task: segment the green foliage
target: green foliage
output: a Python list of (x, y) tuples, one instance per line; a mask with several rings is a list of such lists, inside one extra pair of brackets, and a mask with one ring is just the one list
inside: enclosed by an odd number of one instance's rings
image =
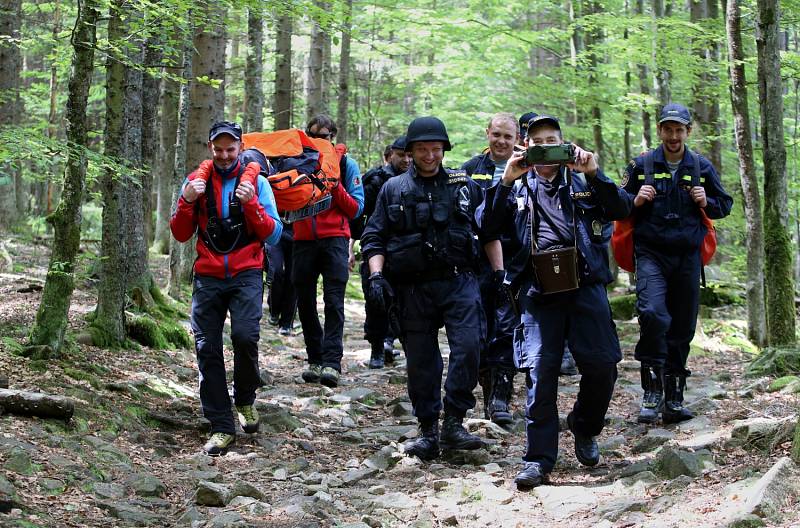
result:
[(92, 387), (99, 390), (102, 386), (102, 382), (98, 377), (93, 374), (80, 369), (66, 366), (63, 369), (65, 375), (75, 380), (88, 382)]
[(800, 349), (793, 347), (784, 348), (770, 347), (763, 350), (759, 356), (750, 364), (747, 370), (747, 374), (755, 376), (764, 375), (768, 375), (779, 376), (791, 374), (800, 374)]
[(775, 392), (779, 391), (787, 386), (800, 381), (800, 377), (793, 375), (788, 376), (784, 376), (776, 379), (772, 381), (767, 389), (767, 392)]

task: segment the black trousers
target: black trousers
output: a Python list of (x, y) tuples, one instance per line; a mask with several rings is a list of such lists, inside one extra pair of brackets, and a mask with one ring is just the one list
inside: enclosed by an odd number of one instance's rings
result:
[[(394, 339), (390, 326), (388, 316), (385, 311), (377, 310), (367, 299), (365, 306), (365, 312), (364, 335), (366, 340), (372, 345), (377, 345), (384, 342), (386, 338)], [(368, 288), (369, 268), (367, 262), (361, 262), (359, 269), (363, 290), (366, 300), (367, 298)]]
[(293, 242), (282, 238), (277, 245), (268, 247), (269, 268), (267, 276), (267, 281), (270, 286), (267, 299), (270, 315), (278, 318), (278, 324), (280, 328), (291, 327), (297, 305), (297, 296), (294, 286), (291, 281), (291, 275), (293, 256)]
[(509, 300), (498, 296), (493, 280), (493, 273), (487, 265), (482, 267), (480, 282), (481, 301), (486, 321), (486, 330), (485, 345), (481, 352), (480, 369), (494, 369), (509, 372), (515, 371), (515, 366), (513, 360), (513, 336), (514, 330), (519, 323), (519, 317), (514, 313)]
[(473, 273), (462, 273), (452, 278), (414, 283), (398, 284), (396, 292), (400, 307), (401, 336), (407, 360), (408, 390), (414, 414), (422, 422), (436, 420), (442, 408), (441, 388), (443, 369), (443, 361), (438, 342), (438, 330), (444, 325), (450, 350), (448, 369), (445, 381), (444, 410), (446, 414), (464, 418), (467, 410), (473, 408), (476, 402), (472, 392), (477, 384), (479, 357), (485, 332), (485, 322), (480, 300), (478, 281)]
[[(348, 239), (343, 237), (333, 237), (310, 241), (294, 241), (292, 280), (297, 293), (298, 310), (303, 332), (309, 363), (331, 367), (341, 372), (341, 361), (343, 354), (344, 300), (346, 284), (349, 276), (348, 261)], [(324, 330), (320, 322), (317, 307), (317, 281), (322, 276), (324, 309)]]
[(195, 346), (200, 377), (200, 399), (204, 415), (211, 423), (211, 432), (235, 433), (234, 419), (228, 392), (224, 362), (222, 333), (226, 317), (230, 312), (231, 334), (234, 356), (234, 401), (236, 405), (251, 405), (255, 400), (256, 391), (260, 382), (258, 360), (259, 323), (261, 318), (263, 292), (262, 269), (244, 270), (232, 278), (224, 279), (195, 275), (193, 286), (191, 324), (195, 339)]

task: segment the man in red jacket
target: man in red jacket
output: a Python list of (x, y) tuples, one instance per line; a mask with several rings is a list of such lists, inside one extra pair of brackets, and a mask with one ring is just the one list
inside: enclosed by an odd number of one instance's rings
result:
[[(294, 223), (294, 238), (292, 279), (297, 293), (298, 311), (303, 331), (309, 365), (302, 373), (303, 380), (310, 383), (319, 382), (330, 387), (337, 387), (339, 380), (343, 353), (344, 303), (345, 287), (349, 277), (348, 252), (350, 234), (349, 221), (359, 216), (363, 208), (364, 196), (359, 167), (351, 157), (345, 155), (340, 164), (340, 182), (332, 191), (333, 202), (330, 208), (315, 216)], [(311, 119), (306, 128), (306, 134), (310, 137), (333, 141), (338, 128), (328, 115), (318, 115)], [(317, 283), (321, 274), (323, 283), (323, 297), (325, 308), (324, 332), (319, 320), (316, 301)]]
[(239, 124), (223, 121), (214, 124), (209, 133), (208, 148), (213, 160), (206, 160), (185, 181), (170, 223), (172, 234), (180, 242), (186, 242), (197, 231), (197, 257), (194, 268), (191, 320), (200, 375), (200, 397), (204, 416), (210, 421), (212, 435), (203, 448), (211, 456), (224, 454), (235, 441), (235, 428), (225, 371), (222, 336), (224, 321), (230, 311), (231, 336), (234, 352), (234, 399), (240, 424), (245, 433), (255, 433), (258, 428), (258, 415), (254, 406), (256, 390), (260, 383), (258, 359), (259, 324), (262, 313), (262, 286), (263, 243), (276, 244), (280, 238), (282, 227), (270, 186), (256, 162), (244, 167), (240, 159), (242, 129)]

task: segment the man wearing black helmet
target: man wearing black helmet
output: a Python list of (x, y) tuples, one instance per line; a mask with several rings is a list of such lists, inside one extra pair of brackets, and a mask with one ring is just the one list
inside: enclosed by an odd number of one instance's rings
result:
[(525, 466), (515, 479), (519, 488), (539, 486), (554, 468), (558, 450), (558, 377), (565, 336), (582, 373), (577, 400), (566, 422), (575, 439), (575, 454), (581, 464), (594, 467), (599, 461), (599, 450), (594, 437), (602, 430), (617, 376), (616, 364), (621, 360), (621, 351), (608, 303), (605, 286), (612, 278), (608, 265), (608, 244), (611, 229), (610, 220), (627, 217), (631, 209), (632, 199), (603, 174), (592, 154), (575, 145), (564, 145), (559, 121), (552, 116), (540, 115), (528, 122), (528, 146), (539, 146), (531, 154), (543, 154), (527, 163), (527, 153), (517, 153), (509, 160), (500, 183), (490, 189), (478, 215), (488, 238), (512, 225), (520, 247), (516, 255), (506, 256), (509, 288), (517, 293), (522, 320), (514, 335), (514, 361), (526, 375), (527, 397), (527, 448), (524, 458)]
[[(406, 136), (400, 136), (389, 146), (385, 165), (371, 169), (363, 176), (364, 198), (364, 204), (363, 215), (351, 221), (351, 259), (353, 254), (352, 247), (353, 242), (360, 239), (365, 225), (374, 210), (378, 194), (383, 185), (391, 178), (403, 173), (408, 169), (411, 161), (410, 153), (405, 151), (406, 143)], [(391, 332), (387, 314), (376, 309), (367, 299), (365, 308), (366, 316), (364, 326), (365, 339), (370, 343), (371, 351), (369, 363), (369, 368), (378, 369), (394, 362), (394, 352), (393, 348), (394, 336)], [(359, 271), (362, 279), (362, 288), (366, 298), (369, 288), (369, 267), (366, 259), (362, 259)]]
[[(481, 439), (468, 433), (461, 425), (466, 412), (475, 406), (473, 390), (477, 384), (478, 362), (485, 326), (476, 274), (478, 244), (474, 213), (482, 198), (481, 188), (462, 171), (446, 170), (442, 164), (444, 153), (452, 148), (444, 124), (436, 117), (422, 117), (412, 121), (408, 128), (406, 150), (410, 152), (414, 162), (406, 173), (387, 181), (379, 193), (375, 209), (362, 236), (362, 250), (369, 265), (369, 300), (377, 306), (385, 309), (393, 302), (399, 303), (400, 327), (407, 360), (409, 394), (420, 431), (418, 438), (406, 444), (405, 452), (425, 460), (437, 458), (440, 447), (447, 449), (478, 449), (482, 444)], [(450, 352), (443, 404), (441, 395), (442, 359), (437, 340), (438, 331), (443, 325), (446, 330)], [(440, 436), (438, 421), (443, 408), (444, 418)]]

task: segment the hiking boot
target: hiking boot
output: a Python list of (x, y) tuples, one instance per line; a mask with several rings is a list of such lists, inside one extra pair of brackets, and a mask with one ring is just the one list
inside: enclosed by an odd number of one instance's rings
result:
[(369, 360), (368, 367), (371, 369), (380, 369), (384, 367), (385, 360), (384, 357), (384, 347), (383, 342), (376, 342), (371, 344), (371, 356)]
[(394, 363), (395, 359), (395, 354), (393, 344), (395, 339), (391, 338), (386, 338), (383, 343), (384, 361), (386, 365), (390, 365)]
[(473, 450), (481, 448), (483, 444), (482, 440), (478, 437), (467, 432), (462, 425), (462, 418), (445, 415), (443, 422), (440, 440), (441, 448), (451, 450)]
[(514, 480), (518, 489), (527, 489), (541, 485), (544, 481), (546, 476), (538, 462), (525, 462), (523, 470), (518, 473)]
[(315, 364), (309, 364), (307, 368), (303, 371), (301, 375), (304, 381), (308, 383), (315, 383), (319, 382), (322, 370), (322, 366)]
[(598, 464), (600, 459), (599, 447), (594, 437), (580, 434), (575, 431), (573, 425), (574, 420), (571, 412), (567, 417), (568, 426), (574, 437), (575, 445), (575, 453), (576, 457), (581, 464), (585, 466), (594, 466)]
[(277, 326), (279, 323), (279, 315), (275, 314), (270, 314), (268, 318), (268, 324), (272, 326)]
[(236, 406), (239, 422), (244, 432), (250, 434), (257, 433), (259, 426), (259, 416), (254, 405), (245, 405), (243, 406)]
[(220, 432), (212, 433), (212, 435), (204, 446), (204, 451), (210, 456), (221, 456), (227, 453), (231, 445), (233, 445), (235, 441), (235, 435)]
[(404, 452), (410, 456), (416, 456), (422, 460), (433, 460), (439, 456), (438, 418), (431, 421), (419, 424), (419, 434), (417, 438), (409, 441), (404, 444)]
[(280, 327), (278, 331), (279, 335), (284, 336), (290, 336), (291, 334), (291, 328), (287, 326), (288, 327)]
[(573, 376), (578, 374), (578, 370), (576, 366), (576, 363), (572, 354), (568, 347), (569, 346), (565, 346), (563, 352), (559, 375)]
[(663, 424), (670, 424), (682, 422), (694, 418), (694, 414), (689, 410), (683, 406), (683, 395), (686, 383), (686, 376), (680, 376), (669, 374), (664, 374), (664, 402), (662, 416)]
[(339, 383), (340, 373), (335, 369), (331, 367), (324, 367), (321, 371), (319, 379), (320, 383), (328, 387), (333, 388), (337, 387)]
[(656, 424), (659, 414), (662, 412), (664, 403), (662, 377), (661, 369), (654, 367), (647, 367), (643, 366), (640, 368), (641, 384), (644, 391), (637, 422), (645, 424)]
[(484, 419), (489, 420), (491, 419), (491, 414), (490, 410), (492, 397), (492, 390), (494, 374), (493, 370), (488, 368), (484, 368), (479, 371), (478, 380), (482, 390), (484, 406)]
[(505, 425), (510, 424), (514, 421), (510, 409), (510, 403), (513, 392), (513, 377), (514, 373), (500, 370), (496, 370), (492, 386), (492, 394), (489, 406), (489, 413), (491, 421), (499, 425)]

